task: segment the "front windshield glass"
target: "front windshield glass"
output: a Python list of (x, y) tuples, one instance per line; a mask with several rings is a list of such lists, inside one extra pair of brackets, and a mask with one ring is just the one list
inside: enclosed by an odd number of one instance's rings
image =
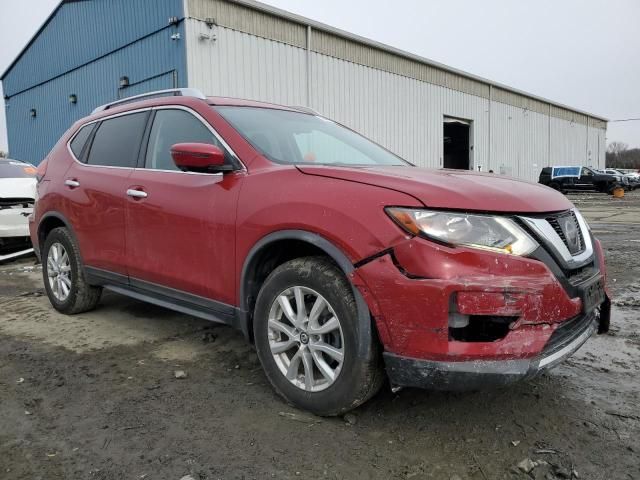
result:
[(357, 166), (386, 165), (408, 166), (410, 164), (369, 140), (350, 130), (324, 118), (303, 113), (265, 108), (230, 106), (220, 106), (215, 109), (246, 139), (259, 151), (268, 158), (276, 163)]

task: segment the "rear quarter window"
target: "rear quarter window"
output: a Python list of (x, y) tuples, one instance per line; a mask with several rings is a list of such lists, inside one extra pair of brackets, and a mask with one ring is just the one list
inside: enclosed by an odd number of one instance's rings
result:
[(82, 153), (85, 146), (92, 132), (95, 127), (95, 124), (93, 124), (82, 127), (70, 143), (70, 147), (73, 153), (79, 161), (82, 157)]
[(134, 168), (136, 166), (141, 142), (147, 122), (148, 112), (139, 112), (105, 120), (100, 123), (95, 134), (86, 163), (90, 165)]

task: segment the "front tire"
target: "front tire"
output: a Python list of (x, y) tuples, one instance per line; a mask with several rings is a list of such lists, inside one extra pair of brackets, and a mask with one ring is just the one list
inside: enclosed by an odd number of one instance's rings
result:
[(78, 247), (74, 239), (66, 228), (60, 227), (52, 230), (46, 238), (42, 252), (43, 278), (46, 292), (53, 307), (60, 312), (71, 315), (92, 310), (100, 300), (102, 288), (89, 285), (86, 280)]
[[(275, 269), (265, 281), (257, 299), (254, 317), (254, 335), (258, 356), (269, 380), (278, 393), (293, 405), (319, 415), (329, 416), (341, 414), (362, 404), (377, 392), (382, 384), (383, 376), (380, 359), (380, 348), (376, 339), (371, 336), (360, 339), (357, 308), (352, 288), (346, 277), (334, 264), (324, 257), (305, 257), (287, 262)], [(358, 350), (367, 352), (364, 356), (358, 356)], [(362, 350), (358, 342), (367, 342)]]

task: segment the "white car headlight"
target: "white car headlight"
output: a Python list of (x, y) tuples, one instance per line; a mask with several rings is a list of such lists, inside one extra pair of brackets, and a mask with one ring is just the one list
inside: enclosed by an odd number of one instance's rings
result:
[(523, 256), (532, 253), (538, 246), (537, 242), (515, 222), (507, 217), (417, 209), (389, 207), (384, 210), (397, 224), (410, 233), (421, 236), (450, 245), (458, 245), (509, 254)]

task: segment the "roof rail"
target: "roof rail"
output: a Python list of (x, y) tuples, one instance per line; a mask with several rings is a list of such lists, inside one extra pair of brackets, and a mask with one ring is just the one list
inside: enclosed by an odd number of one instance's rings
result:
[(151, 92), (125, 98), (112, 102), (106, 104), (96, 108), (91, 114), (95, 114), (107, 110), (116, 106), (138, 101), (148, 97), (156, 97), (166, 95), (191, 97), (206, 100), (206, 96), (198, 90), (193, 88), (179, 88), (175, 89), (170, 89)]

